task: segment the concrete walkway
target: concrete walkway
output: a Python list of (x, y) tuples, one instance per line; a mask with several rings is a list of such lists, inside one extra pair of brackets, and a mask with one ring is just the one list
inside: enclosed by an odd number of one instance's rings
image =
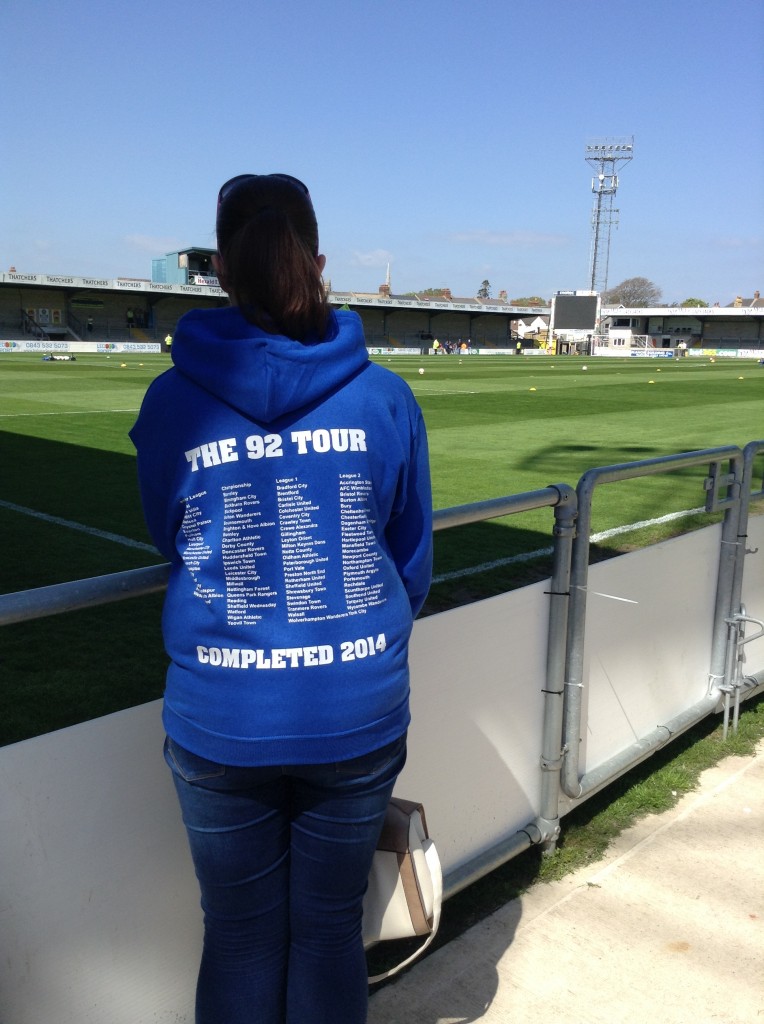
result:
[(764, 743), (753, 758), (729, 758), (703, 774), (699, 786), (671, 811), (644, 819), (620, 837), (603, 860), (556, 883), (541, 884), (410, 969), (403, 978), (380, 989), (371, 998), (369, 1024), (514, 1024), (562, 1021), (573, 1024), (764, 1024)]

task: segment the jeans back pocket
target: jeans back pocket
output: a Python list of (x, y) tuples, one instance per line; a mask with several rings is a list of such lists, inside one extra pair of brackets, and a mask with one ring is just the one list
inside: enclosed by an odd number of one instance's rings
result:
[(187, 782), (195, 782), (224, 776), (226, 772), (226, 766), (209, 760), (193, 753), (178, 744), (167, 736), (164, 745), (164, 757), (171, 770)]

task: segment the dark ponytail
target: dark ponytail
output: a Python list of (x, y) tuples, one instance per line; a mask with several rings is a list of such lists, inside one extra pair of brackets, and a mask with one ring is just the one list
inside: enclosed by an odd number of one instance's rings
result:
[(225, 287), (246, 318), (264, 330), (301, 340), (311, 337), (323, 337), (326, 331), (329, 309), (318, 262), (318, 230), (314, 211), (308, 195), (289, 181), (275, 175), (254, 175), (244, 179), (221, 200), (217, 220), (218, 249), (222, 260)]

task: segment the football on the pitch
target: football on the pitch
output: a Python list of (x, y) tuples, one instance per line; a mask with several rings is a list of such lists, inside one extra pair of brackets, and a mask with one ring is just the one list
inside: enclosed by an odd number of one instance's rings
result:
[(424, 368), (419, 368), (418, 373), (421, 375), (423, 375), (425, 371), (424, 372)]

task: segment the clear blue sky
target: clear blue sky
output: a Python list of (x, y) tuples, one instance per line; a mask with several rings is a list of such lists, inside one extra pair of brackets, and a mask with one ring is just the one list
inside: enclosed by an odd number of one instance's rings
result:
[(137, 0), (115, 5), (86, 0), (0, 0), (1, 69), (0, 270), (150, 278), (152, 258), (191, 245), (213, 247), (216, 192), (222, 182), (237, 173), (283, 171), (304, 179), (313, 195), (333, 289), (376, 292), (390, 264), (394, 292), (449, 286), (454, 295), (473, 296), (484, 279), (511, 298), (587, 286), (593, 197), (584, 144), (593, 138), (635, 136), (634, 158), (620, 173), (620, 226), (612, 235), (609, 285), (635, 275), (652, 279), (670, 303), (694, 296), (723, 305), (764, 285), (764, 5), (761, 1), (625, 0), (400, 0), (219, 0), (215, 3)]

